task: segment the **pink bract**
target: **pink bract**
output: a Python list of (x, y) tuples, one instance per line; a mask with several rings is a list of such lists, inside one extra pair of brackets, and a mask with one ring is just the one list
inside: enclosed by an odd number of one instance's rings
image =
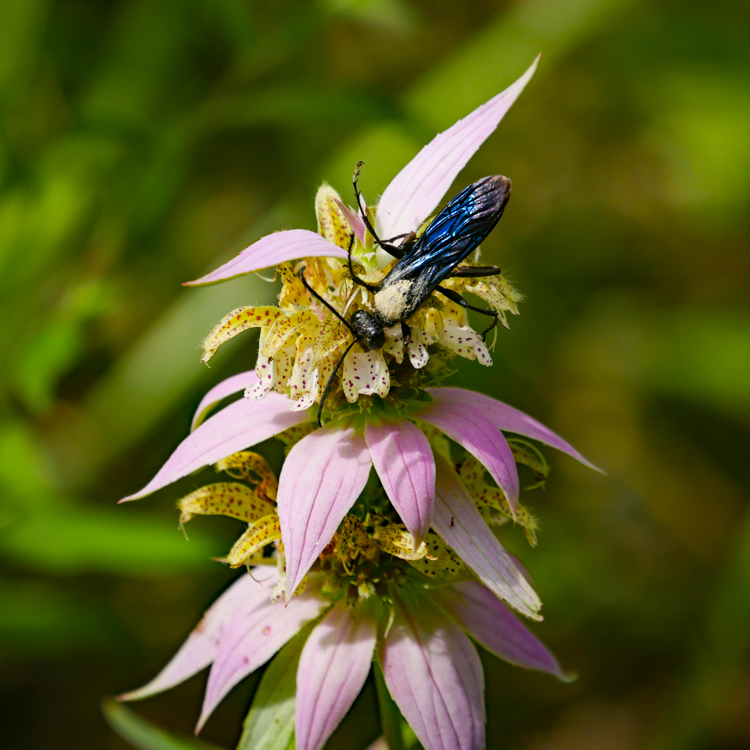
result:
[[(505, 90), (438, 135), (417, 154), (401, 171), (384, 191), (376, 215), (376, 229), (383, 239), (415, 231), (436, 207), (467, 162), (492, 133), (533, 76), (539, 61), (538, 57), (525, 73)], [(208, 285), (274, 266), (286, 261), (319, 256), (346, 258), (346, 252), (313, 231), (296, 229), (279, 232), (265, 236), (242, 251), (234, 258), (210, 273), (194, 281), (186, 282), (188, 286)], [(364, 224), (357, 215), (341, 204), (354, 232), (360, 240), (364, 239)]]
[(484, 739), (483, 669), (467, 634), (494, 653), (516, 665), (568, 679), (551, 652), (481, 583), (463, 583), (440, 588), (434, 596), (415, 593), (394, 594), (395, 617), (376, 648), (377, 622), (371, 610), (363, 606), (356, 610), (323, 599), (315, 585), (289, 603), (271, 601), (271, 590), (278, 579), (277, 573), (256, 567), (252, 575), (242, 574), (216, 601), (176, 655), (155, 679), (140, 689), (119, 696), (121, 700), (138, 700), (161, 692), (185, 680), (212, 663), (199, 729), (233, 686), (273, 656), (305, 624), (324, 614), (304, 645), (297, 670), (296, 738), (298, 750), (320, 750), (349, 709), (364, 685), (373, 656), (378, 659), (393, 698), (427, 750), (482, 750)]
[[(373, 463), (401, 519), (415, 538), (420, 540), (432, 526), (487, 586), (521, 613), (538, 619), (540, 600), (479, 515), (459, 479), (446, 469), (433, 497), (435, 462), (419, 429), (406, 420), (368, 427), (363, 438), (353, 428), (325, 427), (302, 439), (292, 450), (281, 471), (277, 501), (289, 579), (286, 596), (291, 596), (362, 491)], [(511, 499), (517, 491), (518, 477), (511, 453), (497, 423), (509, 423), (518, 434), (543, 441), (590, 465), (574, 448), (546, 427), (521, 412), (491, 398), (458, 388), (440, 388), (429, 391), (436, 400), (419, 416), (462, 444), (482, 462)], [(261, 401), (242, 399), (225, 406), (196, 428), (178, 447), (147, 487), (124, 500), (138, 499), (200, 469), (307, 420), (307, 414), (288, 411), (286, 398), (274, 392)], [(219, 384), (204, 400), (211, 403), (243, 387), (252, 378), (248, 372)]]

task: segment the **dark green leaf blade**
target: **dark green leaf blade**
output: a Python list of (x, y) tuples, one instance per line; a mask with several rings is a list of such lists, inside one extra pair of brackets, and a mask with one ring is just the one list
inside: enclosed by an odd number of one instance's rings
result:
[(111, 699), (102, 702), (102, 710), (107, 721), (115, 732), (132, 745), (139, 750), (224, 750), (218, 746), (195, 739), (187, 739), (174, 736), (144, 719), (122, 704)]
[(402, 728), (403, 717), (388, 691), (380, 665), (376, 662), (373, 667), (381, 724), (381, 729), (389, 750), (405, 750)]

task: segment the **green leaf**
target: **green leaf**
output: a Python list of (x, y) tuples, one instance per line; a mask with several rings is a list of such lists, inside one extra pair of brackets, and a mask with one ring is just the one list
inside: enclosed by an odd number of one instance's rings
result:
[(26, 579), (11, 582), (0, 582), (0, 658), (4, 659), (10, 657), (16, 659), (29, 655), (36, 657), (52, 658), (86, 650), (117, 648), (122, 641), (122, 632), (118, 622), (87, 597), (63, 591), (62, 587)]
[(402, 728), (403, 719), (399, 710), (388, 691), (380, 665), (376, 662), (373, 666), (379, 709), (382, 733), (389, 750), (405, 750)]
[(311, 631), (318, 621), (317, 619), (304, 627), (293, 639), (288, 642), (271, 663), (262, 678), (244, 725), (244, 730), (236, 750), (294, 750), (294, 726), (296, 703), (296, 681), (297, 665), (304, 645)]
[(175, 526), (165, 525), (162, 520), (142, 517), (127, 517), (121, 509), (100, 509), (68, 507), (35, 513), (7, 525), (0, 540), (0, 553), (17, 563), (33, 569), (68, 575), (91, 571), (105, 571), (125, 575), (165, 576), (191, 569), (208, 567), (207, 559), (223, 551), (220, 543), (195, 534), (189, 543)]
[(134, 712), (116, 701), (109, 699), (102, 702), (102, 710), (107, 721), (114, 731), (132, 745), (140, 750), (223, 750), (218, 746), (190, 738), (181, 738), (171, 734), (140, 717)]

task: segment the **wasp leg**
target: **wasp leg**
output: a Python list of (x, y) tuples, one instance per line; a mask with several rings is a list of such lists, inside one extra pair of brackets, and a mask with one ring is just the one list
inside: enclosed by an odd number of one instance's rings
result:
[(410, 244), (416, 239), (416, 232), (408, 232), (392, 237), (385, 241), (387, 243), (393, 243), (394, 240), (403, 240), (398, 247), (401, 249)]
[(352, 263), (352, 248), (354, 243), (355, 235), (352, 233), (349, 244), (347, 255), (348, 268), (352, 281), (359, 285), (364, 287), (369, 291), (374, 293), (378, 290), (378, 286), (371, 285), (359, 278), (354, 271)]
[(498, 312), (494, 310), (486, 308), (479, 308), (468, 303), (459, 293), (454, 290), (445, 288), (438, 286), (437, 290), (447, 297), (447, 298), (465, 308), (494, 318), (492, 324), (482, 332), (481, 337), (484, 342), (487, 334), (497, 326), (498, 320)]
[(401, 328), (403, 344), (404, 347), (407, 347), (411, 339), (411, 331), (408, 325), (403, 321), (401, 321)]
[[(381, 241), (370, 221), (366, 211), (362, 206), (361, 195), (358, 188), (358, 178), (360, 170), (364, 163), (360, 161), (356, 164), (353, 180), (353, 184), (358, 210), (366, 227), (372, 236), (376, 244), (395, 258), (400, 259), (403, 257), (405, 250), (400, 247)], [(397, 237), (392, 239), (399, 239)]]
[(470, 267), (462, 267), (455, 270), (449, 275), (452, 277), (462, 277), (466, 278), (477, 277), (482, 277), (498, 275), (502, 272), (499, 266), (472, 266)]

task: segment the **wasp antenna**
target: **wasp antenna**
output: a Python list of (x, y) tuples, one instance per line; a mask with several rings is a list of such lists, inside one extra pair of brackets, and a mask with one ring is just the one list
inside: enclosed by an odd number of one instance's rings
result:
[(364, 221), (368, 228), (372, 231), (367, 217), (365, 208), (362, 205), (361, 194), (358, 187), (358, 180), (361, 168), (365, 162), (359, 161), (355, 167), (352, 182), (358, 210), (361, 214)]
[(303, 284), (310, 293), (314, 297), (329, 309), (350, 331), (356, 337), (354, 330), (347, 320), (329, 303), (319, 294), (313, 289), (307, 281), (304, 275), (304, 268), (300, 268), (298, 274)]
[(341, 366), (345, 358), (354, 345), (358, 342), (356, 338), (353, 342), (349, 344), (337, 363), (327, 381), (320, 399), (317, 415), (317, 421), (318, 427), (322, 427), (321, 417), (325, 401), (330, 391), (333, 380)]

